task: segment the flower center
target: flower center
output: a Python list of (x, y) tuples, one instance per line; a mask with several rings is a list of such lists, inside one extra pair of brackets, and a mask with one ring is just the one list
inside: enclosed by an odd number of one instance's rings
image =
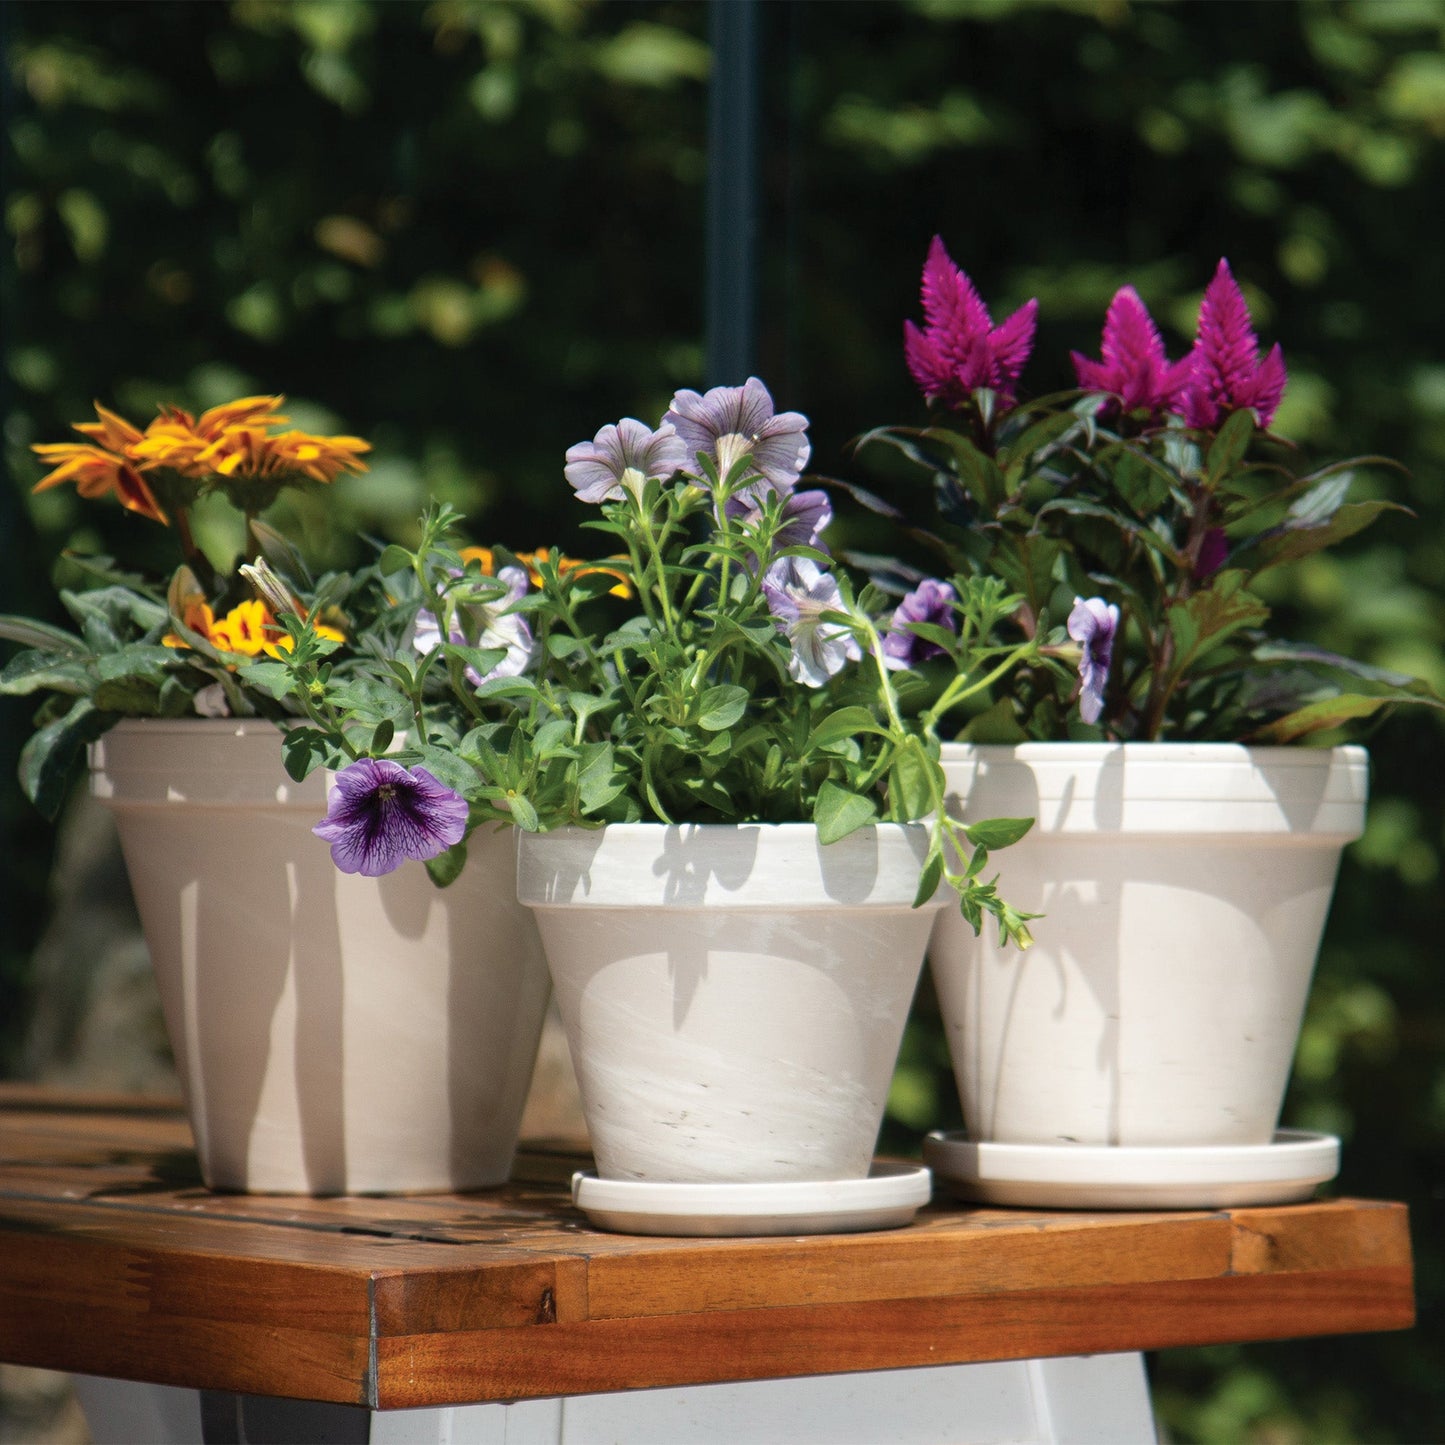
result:
[(719, 436), (717, 443), (717, 456), (720, 479), (726, 480), (735, 465), (742, 459), (750, 455), (757, 439), (737, 433), (729, 433)]

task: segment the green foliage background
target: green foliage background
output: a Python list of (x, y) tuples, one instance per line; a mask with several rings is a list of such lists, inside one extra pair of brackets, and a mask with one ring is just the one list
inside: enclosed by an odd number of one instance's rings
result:
[[(0, 8), (6, 30), (3, 443), (0, 608), (58, 619), (49, 568), (67, 543), (170, 563), (163, 530), (60, 489), (34, 498), (30, 442), (63, 440), (96, 398), (143, 422), (162, 399), (200, 407), (251, 391), (285, 390), (297, 425), (363, 434), (377, 443), (373, 471), (297, 508), (294, 519), (318, 560), (353, 556), (359, 534), (406, 538), (425, 496), (445, 497), (471, 516), (476, 540), (585, 547), (560, 469), (563, 449), (623, 413), (655, 420), (675, 387), (725, 379), (703, 377), (703, 209), (709, 57), (706, 4), (578, 0), (243, 0), (206, 4), (20, 2)], [(1312, 559), (1271, 598), (1295, 633), (1445, 685), (1445, 256), (1437, 236), (1445, 168), (1445, 4), (1440, 0), (917, 0), (793, 3), (763, 5), (760, 372), (782, 404), (810, 414), (819, 469), (857, 475), (846, 442), (867, 426), (921, 417), (899, 345), (929, 237), (939, 231), (999, 314), (1037, 295), (1042, 319), (1028, 390), (1069, 385), (1068, 349), (1095, 351), (1102, 312), (1118, 284), (1133, 282), (1182, 351), (1202, 286), (1223, 254), (1246, 286), (1261, 335), (1284, 344), (1292, 383), (1276, 427), (1321, 456), (1384, 451), (1410, 468), (1390, 489), (1418, 515), (1382, 524), (1341, 555)], [(1444, 1421), (1445, 993), (1439, 984), (1445, 803), (1440, 725), (1398, 716), (1376, 737), (1370, 830), (1346, 860), (1286, 1118), (1345, 1138), (1341, 1192), (1407, 1199), (1414, 1223), (1422, 1323), (1411, 1335), (1169, 1352), (1152, 1361), (1158, 1406), (1174, 1438), (1215, 1441), (1429, 1440)], [(0, 946), (0, 1047), (13, 1049), (26, 1024), (28, 959), (42, 922), (51, 837), (9, 786), (0, 795), (10, 925)], [(894, 1092), (891, 1143), (958, 1117), (944, 1054), (923, 999)], [(0, 770), (9, 778), (29, 718), (17, 704), (0, 714)], [(851, 541), (882, 541), (849, 517)]]

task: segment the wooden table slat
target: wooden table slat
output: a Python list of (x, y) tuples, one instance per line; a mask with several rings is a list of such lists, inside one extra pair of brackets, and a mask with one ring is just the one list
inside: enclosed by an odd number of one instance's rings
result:
[(905, 1229), (858, 1235), (695, 1240), (599, 1234), (571, 1205), (566, 1180), (585, 1160), (550, 1147), (522, 1153), (514, 1182), (500, 1189), (437, 1197), (313, 1199), (212, 1194), (198, 1184), (184, 1118), (173, 1102), (75, 1096), (0, 1084), (0, 1360), (196, 1387), (256, 1392), (390, 1408), (947, 1363), (1163, 1348), (1176, 1345), (1408, 1328), (1414, 1313), (1407, 1211), (1386, 1201), (1324, 1200), (1289, 1207), (1126, 1214), (983, 1209), (936, 1203)]

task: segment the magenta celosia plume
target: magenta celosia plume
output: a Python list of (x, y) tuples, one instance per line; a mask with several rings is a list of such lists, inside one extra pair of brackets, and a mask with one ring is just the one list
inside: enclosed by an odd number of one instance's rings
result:
[(1101, 358), (1098, 362), (1073, 351), (1072, 356), (1079, 385), (1087, 390), (1117, 395), (1124, 413), (1145, 412), (1155, 416), (1177, 410), (1193, 369), (1192, 356), (1170, 363), (1151, 315), (1132, 286), (1125, 286), (1116, 293), (1107, 312), (1102, 335)]
[(1253, 408), (1262, 427), (1268, 428), (1285, 389), (1287, 376), (1281, 350), (1277, 344), (1262, 357), (1245, 299), (1225, 259), (1221, 259), (1202, 300), (1195, 345), (1191, 355), (1193, 371), (1185, 396), (1184, 418), (1193, 427), (1212, 429), (1234, 411)]
[(1031, 300), (995, 328), (988, 310), (967, 275), (951, 260), (940, 237), (934, 237), (923, 269), (921, 295), (925, 326), (904, 322), (905, 357), (911, 373), (928, 401), (939, 401), (954, 408), (965, 404), (976, 389), (990, 388), (1008, 405), (1014, 400), (1014, 387), (1033, 346), (1037, 301)]

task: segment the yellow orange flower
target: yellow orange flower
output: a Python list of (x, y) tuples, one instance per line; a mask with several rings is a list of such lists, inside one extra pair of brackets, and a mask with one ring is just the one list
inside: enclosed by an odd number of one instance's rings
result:
[(294, 430), (274, 434), (270, 429), (288, 420), (277, 409), (285, 399), (280, 396), (247, 397), (207, 411), (198, 419), (177, 408), (163, 408), (160, 416), (147, 427), (145, 434), (131, 444), (133, 454), (146, 465), (167, 467), (193, 477), (217, 476), (256, 480), (275, 479), (298, 473), (317, 481), (330, 482), (343, 472), (366, 470), (358, 455), (371, 449), (366, 441), (350, 436), (320, 436)]
[(204, 468), (197, 470), (197, 462), (206, 450), (220, 440), (230, 428), (244, 426), (266, 428), (284, 423), (289, 419), (276, 410), (285, 399), (279, 395), (248, 397), (210, 409), (197, 420), (190, 412), (165, 404), (140, 437), (133, 441), (134, 454), (153, 465), (162, 465), (193, 475), (204, 475)]
[[(624, 598), (632, 596), (632, 588), (625, 573), (615, 568), (581, 559), (574, 559), (557, 553), (556, 562), (560, 575), (575, 571), (578, 575), (604, 574), (618, 579), (617, 584), (610, 589), (610, 594)], [(552, 549), (542, 548), (534, 552), (516, 552), (512, 554), (527, 571), (533, 586), (540, 586), (542, 581), (539, 565), (553, 559)], [(482, 547), (465, 547), (459, 552), (463, 560), (477, 560), (485, 573), (495, 574), (495, 556), (493, 549)]]
[[(220, 651), (251, 657), (266, 655), (276, 657), (294, 646), (291, 638), (279, 624), (264, 603), (258, 599), (243, 601), (217, 621), (209, 604), (194, 594), (186, 599), (180, 620), (188, 630), (204, 638)], [(320, 636), (339, 642), (346, 640), (342, 632), (325, 624), (315, 623), (314, 628)], [(189, 648), (191, 644), (178, 634), (171, 633), (162, 638), (163, 645), (173, 648)]]
[(367, 469), (358, 457), (371, 448), (363, 439), (346, 436), (319, 436), (294, 430), (274, 435), (254, 426), (229, 426), (195, 458), (195, 466), (227, 478), (274, 479), (297, 473), (327, 484), (344, 472), (360, 472)]
[(95, 422), (74, 424), (73, 430), (90, 437), (99, 445), (114, 453), (125, 454), (128, 448), (140, 440), (143, 434), (131, 423), (117, 414), (103, 407), (97, 402), (92, 403), (99, 419)]
[(80, 495), (87, 498), (97, 498), (113, 492), (124, 507), (166, 525), (167, 517), (138, 468), (127, 458), (92, 444), (82, 443), (35, 444), (32, 450), (53, 468), (34, 488), (36, 492), (73, 480)]
[[(328, 484), (343, 473), (367, 470), (359, 456), (371, 449), (366, 441), (352, 436), (319, 436), (293, 429), (277, 433), (271, 429), (288, 421), (278, 410), (285, 398), (269, 395), (242, 398), (211, 409), (196, 417), (182, 409), (165, 405), (143, 432), (122, 417), (96, 403), (97, 421), (73, 424), (88, 442), (38, 445), (32, 449), (54, 467), (35, 490), (74, 480), (81, 495), (93, 498), (113, 491), (126, 507), (166, 524), (168, 519), (144, 473), (163, 469), (197, 481), (215, 477), (234, 483), (260, 482), (280, 485), (299, 476)], [(248, 511), (255, 497), (248, 496)]]

